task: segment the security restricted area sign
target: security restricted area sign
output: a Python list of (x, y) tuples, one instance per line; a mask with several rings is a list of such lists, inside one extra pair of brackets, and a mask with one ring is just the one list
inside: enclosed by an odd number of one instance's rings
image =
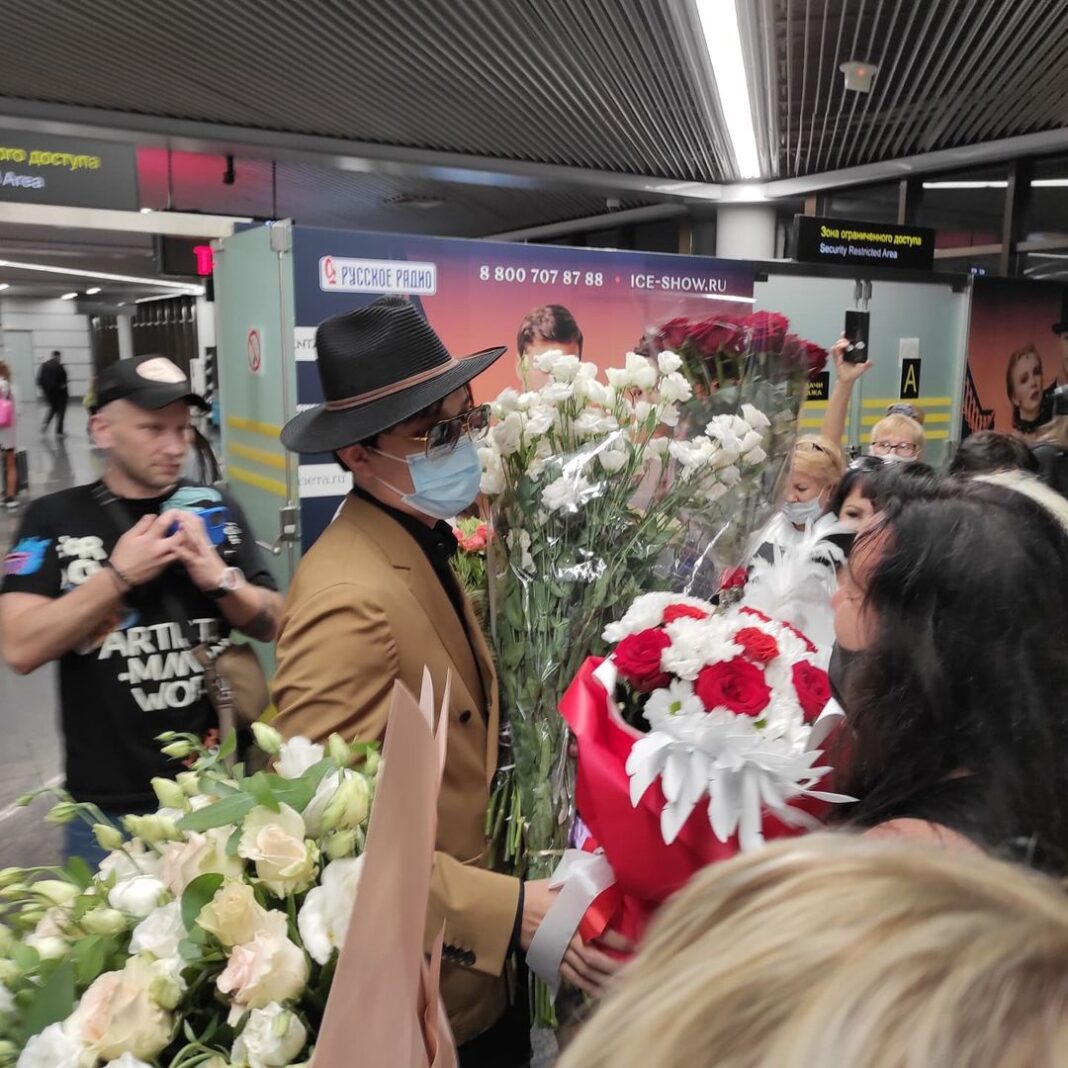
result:
[(795, 219), (793, 258), (800, 262), (898, 269), (929, 270), (933, 267), (935, 232), (928, 228), (798, 215)]
[(248, 364), (251, 372), (255, 374), (261, 373), (263, 361), (262, 354), (262, 332), (257, 328), (249, 328), (246, 339), (246, 347)]
[(73, 137), (32, 134), (20, 131), (0, 129), (0, 201), (136, 211), (139, 207), (135, 150), (132, 146)]

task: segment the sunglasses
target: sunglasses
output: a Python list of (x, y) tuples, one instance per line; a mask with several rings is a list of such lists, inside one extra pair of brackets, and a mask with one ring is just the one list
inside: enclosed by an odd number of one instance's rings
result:
[(485, 438), (490, 426), (491, 409), (489, 404), (484, 404), (469, 409), (461, 414), (439, 422), (432, 427), (426, 435), (411, 435), (412, 440), (423, 441), (425, 454), (428, 459), (445, 456), (454, 451), (457, 445), (465, 435), (473, 442), (477, 442)]
[(815, 451), (825, 455), (830, 455), (829, 450), (823, 446), (815, 442), (809, 441), (801, 441), (794, 444), (794, 451)]

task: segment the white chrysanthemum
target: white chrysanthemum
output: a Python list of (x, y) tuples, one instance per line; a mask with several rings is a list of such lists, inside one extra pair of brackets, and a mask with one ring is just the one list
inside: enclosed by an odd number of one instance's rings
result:
[(643, 709), (643, 715), (653, 730), (657, 730), (665, 721), (683, 716), (700, 715), (704, 712), (703, 705), (694, 692), (693, 686), (688, 680), (674, 679), (667, 688), (654, 690), (650, 695)]
[(627, 636), (658, 626), (662, 623), (664, 610), (670, 605), (683, 605), (699, 609), (711, 616), (716, 610), (709, 602), (696, 598), (678, 594), (662, 592), (655, 592), (642, 595), (635, 599), (621, 619), (606, 626), (603, 632), (604, 640), (611, 643), (617, 643)]
[(731, 639), (732, 628), (725, 626), (721, 617), (714, 616), (706, 620), (698, 620), (685, 618), (674, 621), (665, 628), (671, 639), (671, 644), (662, 652), (661, 663), (664, 670), (683, 679), (692, 680), (696, 679), (702, 668), (710, 664), (732, 659), (742, 651)]

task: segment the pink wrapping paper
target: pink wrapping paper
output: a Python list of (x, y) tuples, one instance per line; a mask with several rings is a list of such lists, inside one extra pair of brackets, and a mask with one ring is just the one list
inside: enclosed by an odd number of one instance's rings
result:
[(448, 682), (436, 736), (433, 731), (433, 698), (429, 675), (425, 674), (419, 703), (399, 681), (395, 685), (357, 895), (312, 1061), (313, 1068), (334, 1068), (355, 1063), (364, 1068), (456, 1068), (456, 1048), (438, 992), (443, 931), (428, 962), (423, 953), (423, 940), (436, 831), (436, 808), (446, 750), (449, 696)]

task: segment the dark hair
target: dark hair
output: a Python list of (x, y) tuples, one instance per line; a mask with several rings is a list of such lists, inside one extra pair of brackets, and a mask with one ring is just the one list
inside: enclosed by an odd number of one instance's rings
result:
[[(427, 429), (437, 421), (441, 413), (446, 397), (442, 397), (419, 411), (391, 427), (355, 443), (373, 448), (377, 446), (380, 434), (395, 432), (397, 427), (403, 427), (413, 423), (427, 423)], [(342, 461), (339, 451), (334, 451), (333, 457), (346, 473), (352, 470)]]
[(1018, 437), (992, 430), (983, 430), (970, 435), (961, 442), (948, 469), (949, 475), (971, 477), (975, 475), (1015, 469), (1036, 472), (1039, 466), (1034, 454), (1027, 444)]
[(1057, 873), (1068, 872), (1068, 623), (1068, 535), (1053, 515), (1024, 494), (991, 484), (939, 478), (913, 482), (907, 493), (889, 499), (880, 521), (858, 537), (853, 553), (872, 551), (872, 565), (863, 587), (863, 608), (874, 622), (875, 635), (867, 649), (853, 655), (842, 683), (851, 729), (838, 758), (845, 772), (841, 788), (859, 799), (844, 816), (862, 827), (909, 815), (947, 825), (991, 849)]
[(859, 487), (861, 495), (873, 502), (873, 508), (877, 513), (884, 508), (888, 500), (897, 495), (909, 493), (912, 486), (935, 477), (934, 469), (921, 461), (898, 462), (885, 460), (874, 456), (863, 456), (852, 462), (840, 481), (836, 490), (829, 503), (828, 510), (837, 516), (853, 489)]
[(518, 331), (516, 346), (518, 355), (522, 356), (530, 345), (536, 341), (568, 343), (576, 343), (581, 356), (583, 336), (573, 316), (567, 308), (558, 304), (550, 304), (533, 309), (523, 320)]

